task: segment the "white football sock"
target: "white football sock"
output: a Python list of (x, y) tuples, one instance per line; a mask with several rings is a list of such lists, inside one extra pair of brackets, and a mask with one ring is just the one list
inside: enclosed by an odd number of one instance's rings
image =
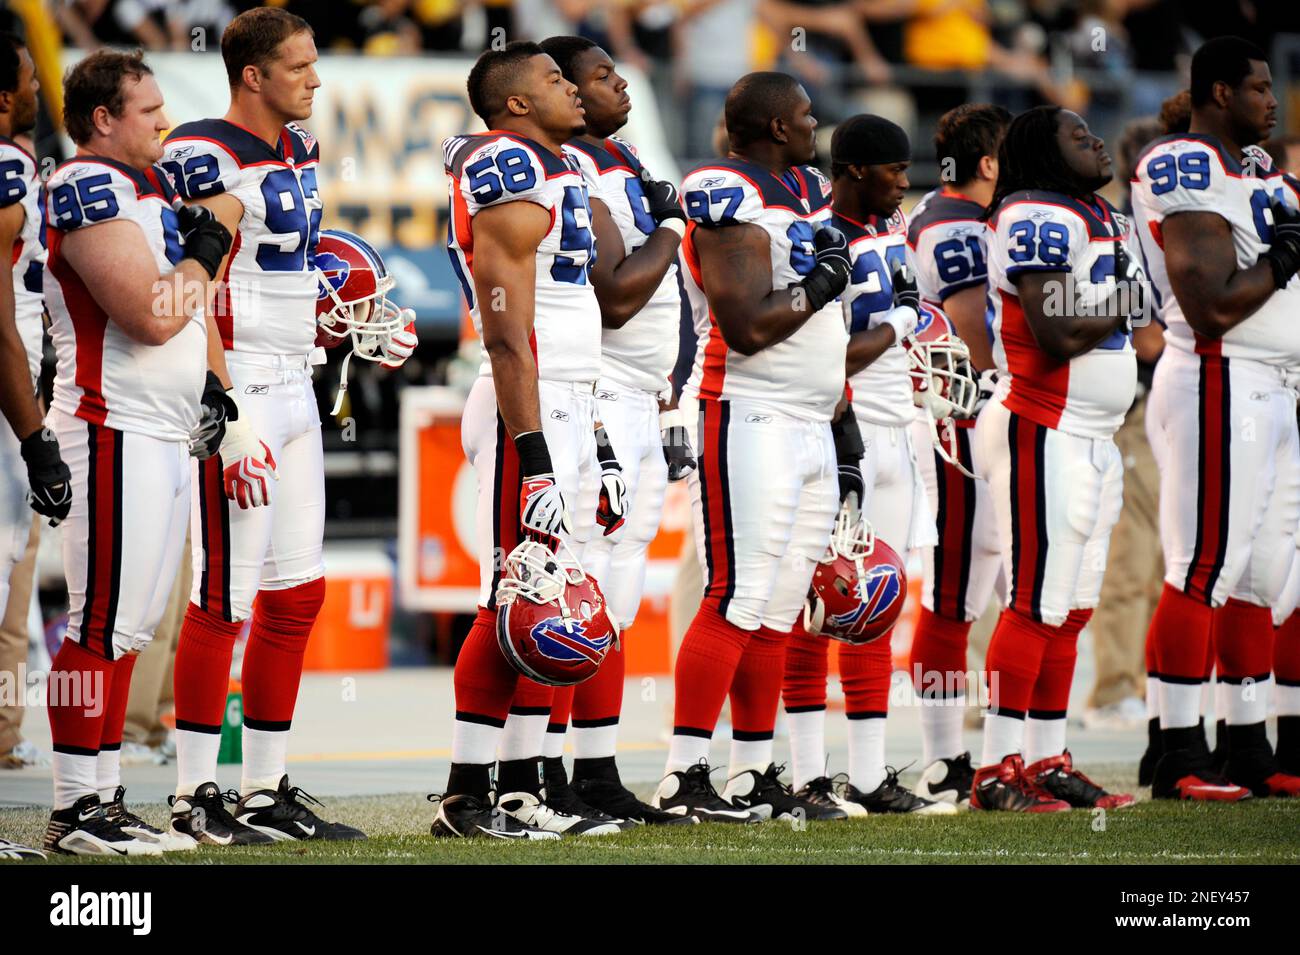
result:
[(1272, 686), (1272, 677), (1248, 683), (1223, 683), (1225, 708), (1223, 715), (1229, 725), (1247, 725), (1264, 722), (1268, 715), (1268, 704)]
[(849, 769), (850, 783), (861, 792), (868, 795), (885, 781), (885, 728), (886, 720), (883, 716), (863, 719), (848, 719)]
[(176, 734), (177, 767), (178, 777), (176, 793), (178, 797), (192, 796), (198, 787), (207, 782), (215, 782), (221, 739), (220, 733), (206, 733), (177, 729)]
[(1273, 690), (1277, 716), (1300, 716), (1300, 685), (1287, 685), (1277, 684)]
[(669, 753), (665, 769), (665, 774), (684, 771), (704, 760), (708, 762), (711, 739), (692, 735), (674, 734), (671, 739)]
[(554, 758), (562, 756), (565, 742), (565, 733), (563, 729), (556, 731), (548, 729), (544, 735), (542, 755), (547, 758)]
[(453, 726), (452, 751), (451, 762), (459, 764), (491, 764), (495, 762), (498, 744), (502, 735), (502, 727), (477, 722), (455, 719)]
[(1145, 695), (1146, 699), (1146, 712), (1148, 720), (1159, 716), (1159, 681), (1155, 678), (1149, 676), (1146, 681)]
[(97, 756), (69, 754), (54, 751), (52, 764), (54, 788), (54, 806), (55, 810), (69, 808), (79, 799), (90, 794), (97, 794)]
[(1158, 687), (1159, 711), (1162, 729), (1186, 728), (1198, 726), (1201, 714), (1202, 683), (1188, 684), (1161, 680)]
[(507, 717), (498, 745), (497, 760), (506, 761), (537, 758), (542, 754), (547, 726), (549, 722), (549, 713), (533, 714), (526, 715), (511, 713)]
[(948, 697), (931, 700), (918, 699), (923, 753), (922, 763), (926, 766), (941, 758), (949, 759), (961, 755), (965, 750), (962, 740), (962, 732), (966, 699), (964, 694), (954, 697)]
[(753, 770), (762, 773), (772, 764), (773, 738), (770, 736), (760, 740), (738, 740), (733, 737), (731, 744), (727, 773), (729, 778), (749, 770)]
[(615, 756), (618, 733), (618, 722), (607, 725), (584, 727), (573, 725), (570, 730), (574, 755), (576, 759), (606, 758)]
[(110, 749), (101, 749), (96, 762), (96, 786), (102, 802), (108, 802), (113, 799), (116, 789), (120, 783), (120, 761), (121, 751), (120, 746)]
[(1025, 720), (995, 713), (988, 711), (984, 716), (983, 749), (980, 765), (985, 767), (999, 764), (1007, 755), (1021, 753)]
[(1023, 750), (1023, 758), (1026, 765), (1032, 764), (1048, 757), (1061, 755), (1065, 749), (1067, 722), (1066, 718), (1052, 719), (1039, 719), (1027, 717), (1024, 727)]
[(825, 708), (786, 713), (786, 718), (791, 756), (791, 769), (794, 789), (799, 791), (808, 781), (826, 774), (825, 731)]
[(245, 725), (242, 730), (243, 763), (240, 790), (242, 796), (258, 790), (275, 790), (286, 773), (286, 755), (289, 732), (285, 731), (269, 731), (252, 729)]

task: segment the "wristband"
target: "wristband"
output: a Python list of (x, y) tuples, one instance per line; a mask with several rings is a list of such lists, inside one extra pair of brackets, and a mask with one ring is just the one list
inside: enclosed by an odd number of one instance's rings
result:
[(516, 451), (520, 459), (521, 473), (525, 476), (553, 473), (553, 467), (543, 432), (539, 430), (518, 434), (514, 440)]

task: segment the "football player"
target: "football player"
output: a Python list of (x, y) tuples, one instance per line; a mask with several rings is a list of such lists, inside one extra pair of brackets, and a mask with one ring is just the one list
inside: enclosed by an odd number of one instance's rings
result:
[[(32, 522), (26, 500), (54, 526), (67, 516), (70, 505), (70, 474), (60, 455), (57, 440), (43, 429), (42, 415), (36, 396), (42, 354), (43, 316), (42, 274), (46, 256), (42, 190), (35, 159), (12, 138), (30, 132), (36, 121), (38, 84), (32, 59), (22, 42), (11, 34), (0, 33), (0, 247), (12, 249), (12, 280), (0, 283), (0, 409), (10, 427), (0, 427), (0, 459), (3, 463), (0, 488), (0, 613), (4, 612), (8, 598), (10, 573), (25, 550)], [(23, 482), (24, 462), (28, 480)]]
[[(554, 60), (532, 42), (515, 42), (480, 55), (468, 78), (469, 103), (491, 132), (450, 138), (444, 145), (451, 200), (448, 249), (482, 343), (481, 371), (468, 396), (461, 427), (465, 451), (478, 476), (478, 527), (481, 576), (478, 614), (457, 659), (454, 678), (456, 709), (449, 780), (431, 829), (435, 836), (534, 839), (616, 832), (622, 824), (592, 809), (592, 816), (557, 811), (543, 799), (538, 770), (553, 690), (520, 678), (497, 644), (497, 590), (503, 558), (526, 536), (581, 548), (599, 520), (608, 529), (619, 520), (608, 508), (596, 515), (597, 491), (618, 468), (607, 441), (597, 447), (594, 387), (601, 370), (601, 312), (590, 277), (595, 251), (590, 200), (578, 163), (564, 143), (586, 131), (584, 114), (575, 86), (564, 78)], [(523, 731), (502, 739), (507, 715), (527, 718)], [(498, 761), (494, 787), (490, 769)]]
[[(968, 800), (974, 769), (962, 741), (967, 643), (972, 623), (985, 611), (1001, 570), (996, 524), (986, 482), (974, 477), (971, 449), (974, 418), (953, 420), (956, 456), (964, 471), (933, 447), (927, 423), (919, 420), (912, 427), (938, 541), (933, 547), (922, 547), (923, 580), (922, 605), (913, 638), (908, 670), (918, 694), (926, 694), (921, 711), (923, 772), (916, 791), (923, 797), (962, 804)], [(922, 300), (941, 305), (970, 352), (970, 361), (981, 382), (979, 409), (992, 393), (994, 366), (986, 322), (987, 254), (983, 213), (992, 197), (998, 171), (997, 150), (1012, 115), (1000, 106), (965, 104), (940, 117), (934, 140), (943, 185), (923, 198), (911, 212), (908, 239)], [(926, 682), (927, 674), (943, 674), (943, 680)]]
[[(648, 173), (631, 144), (613, 135), (626, 124), (631, 107), (626, 84), (606, 51), (583, 37), (559, 36), (539, 44), (577, 88), (585, 112), (586, 132), (568, 143), (586, 178), (591, 200), (593, 231), (599, 252), (591, 273), (602, 316), (602, 369), (595, 393), (599, 417), (617, 451), (626, 487), (625, 524), (613, 534), (593, 536), (581, 556), (587, 573), (597, 579), (626, 640), (640, 603), (645, 578), (647, 549), (659, 527), (667, 482), (683, 479), (694, 466), (680, 412), (675, 409), (669, 377), (677, 357), (681, 303), (676, 256), (687, 223), (675, 186)], [(623, 650), (612, 649), (595, 676), (573, 688), (556, 689), (546, 740), (543, 765), (548, 804), (562, 809), (571, 798), (613, 816), (652, 824), (680, 820), (640, 801), (622, 785), (614, 759), (624, 683)], [(561, 757), (571, 705), (574, 770), (570, 789)]]
[(182, 558), (190, 504), (189, 443), (205, 403), (227, 411), (221, 393), (205, 393), (207, 338), (204, 316), (207, 289), (231, 243), (231, 234), (205, 210), (173, 211), (178, 197), (161, 165), (160, 135), (168, 126), (158, 85), (140, 55), (99, 50), (79, 62), (64, 79), (64, 119), (77, 154), (53, 173), (47, 183), (49, 249), (44, 281), (57, 366), (49, 423), (71, 468), (72, 502), (61, 537), (69, 598), (68, 629), (51, 669), (49, 712), (54, 748), (54, 806), (43, 844), (47, 851), (89, 855), (150, 855), (197, 846), (189, 836), (160, 832), (126, 810), (117, 766), (134, 657), (152, 640)]
[(1112, 437), (1132, 402), (1136, 384), (1136, 363), (1130, 335), (1130, 315), (1140, 311), (1143, 279), (1128, 225), (1096, 191), (1112, 179), (1112, 165), (1103, 143), (1077, 114), (1057, 107), (1037, 107), (1012, 121), (1000, 146), (997, 188), (990, 206), (987, 242), (994, 357), (999, 374), (995, 395), (982, 410), (975, 431), (975, 464), (988, 483), (998, 525), (1009, 596), (987, 652), (986, 670), (990, 693), (981, 764), (972, 784), (971, 808), (1040, 812), (1082, 807), (1116, 808), (1134, 801), (1128, 794), (1109, 794), (1074, 769), (1065, 743), (1066, 713), (1078, 638), (1098, 601), (1110, 533), (1121, 507), (1123, 464)]
[[(196, 463), (192, 516), (193, 587), (177, 649), (175, 668), (178, 782), (172, 809), (172, 827), (214, 845), (242, 844), (270, 839), (357, 839), (361, 831), (321, 819), (289, 783), (284, 762), (306, 645), (325, 593), (322, 547), (325, 505), (322, 439), (311, 379), (319, 282), (312, 260), (322, 205), (317, 186), (318, 142), (297, 123), (310, 117), (317, 80), (313, 34), (306, 22), (280, 9), (262, 8), (243, 13), (228, 25), (220, 41), (232, 100), (225, 117), (184, 123), (167, 135), (164, 163), (182, 196), (211, 210), (235, 235), (209, 325), (209, 362), (236, 411), (216, 455)], [(244, 713), (240, 799), (231, 813), (214, 781), (234, 640), (251, 615), (242, 673)]]
[[(1156, 370), (1149, 402), (1148, 430), (1161, 473), (1161, 532), (1166, 581), (1151, 625), (1163, 755), (1156, 765), (1151, 790), (1157, 798), (1238, 800), (1247, 795), (1300, 795), (1300, 776), (1280, 772), (1266, 735), (1272, 644), (1271, 608), (1279, 608), (1295, 552), (1294, 537), (1300, 518), (1300, 446), (1297, 441), (1295, 384), (1300, 373), (1300, 333), (1293, 320), (1300, 303), (1300, 225), (1294, 184), (1273, 168), (1260, 144), (1276, 123), (1269, 65), (1260, 49), (1236, 37), (1207, 40), (1192, 57), (1190, 132), (1158, 138), (1139, 158), (1132, 195), (1143, 247), (1164, 309), (1166, 349)], [(1223, 779), (1212, 768), (1200, 722), (1201, 689), (1216, 661), (1230, 748)]]
[[(863, 447), (860, 469), (863, 490), (857, 492), (863, 512), (877, 536), (904, 557), (911, 549), (934, 544), (934, 531), (909, 427), (917, 415), (904, 339), (916, 329), (920, 308), (918, 290), (907, 269), (907, 223), (900, 207), (909, 185), (910, 143), (902, 128), (879, 116), (864, 114), (845, 119), (836, 129), (830, 146), (834, 213), (830, 223), (847, 237), (852, 265), (851, 279), (842, 297), (843, 316), (851, 334), (846, 370)], [(886, 767), (884, 738), (892, 665), (887, 635), (867, 643), (842, 645), (838, 659), (849, 727), (849, 780), (845, 790), (848, 803), (869, 813), (949, 813), (956, 807), (920, 798), (898, 783), (898, 774)], [(829, 640), (797, 626), (788, 645), (783, 694), (790, 734), (794, 788), (805, 799), (835, 800), (825, 769), (824, 729)]]
[[(814, 567), (826, 550), (839, 505), (836, 451), (831, 422), (844, 390), (843, 365), (848, 336), (836, 298), (848, 282), (850, 264), (844, 235), (825, 224), (830, 215), (830, 183), (813, 167), (815, 122), (809, 98), (797, 80), (782, 73), (756, 72), (733, 85), (725, 105), (729, 157), (706, 164), (685, 177), (682, 191), (691, 224), (683, 248), (687, 287), (701, 340), (687, 391), (700, 398), (700, 470), (690, 477), (701, 565), (706, 568), (704, 598), (678, 652), (675, 674), (674, 727), (665, 774), (651, 802), (667, 812), (716, 821), (744, 822), (799, 813), (806, 818), (845, 818), (843, 809), (797, 800), (780, 781), (772, 750), (787, 639), (804, 603)], [(733, 728), (728, 782), (720, 798), (709, 779), (708, 748), (723, 702), (730, 695)]]

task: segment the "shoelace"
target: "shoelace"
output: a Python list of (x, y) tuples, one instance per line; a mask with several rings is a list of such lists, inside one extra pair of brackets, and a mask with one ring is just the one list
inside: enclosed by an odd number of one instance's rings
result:
[(294, 786), (289, 788), (285, 794), (285, 802), (294, 809), (296, 818), (311, 817), (315, 816), (314, 812), (305, 805), (302, 800), (317, 806), (323, 806), (323, 803), (299, 787)]
[(835, 797), (835, 783), (830, 777), (822, 776), (809, 781), (802, 787), (801, 791), (806, 790), (810, 798), (820, 797)]
[(684, 778), (692, 788), (695, 794), (709, 797), (722, 801), (710, 778), (711, 773), (716, 772), (722, 768), (721, 766), (710, 768), (706, 760), (701, 759), (697, 764), (688, 768), (684, 773)]
[(783, 794), (787, 796), (793, 796), (793, 792), (792, 787), (780, 781), (780, 774), (784, 772), (786, 768), (785, 763), (779, 766), (772, 764), (762, 775), (763, 780), (776, 788)]
[(1058, 798), (1045, 789), (1039, 782), (1026, 774), (1024, 765), (1020, 762), (1016, 769), (1016, 781), (1021, 792), (1037, 802), (1049, 801), (1054, 802), (1059, 801)]

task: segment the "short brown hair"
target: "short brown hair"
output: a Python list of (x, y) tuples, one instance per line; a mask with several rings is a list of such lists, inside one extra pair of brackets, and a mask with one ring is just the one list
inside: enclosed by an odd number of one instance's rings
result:
[(310, 24), (305, 20), (281, 8), (262, 7), (249, 10), (236, 16), (226, 28), (221, 37), (221, 50), (230, 86), (234, 88), (239, 85), (245, 66), (253, 65), (265, 72), (270, 61), (274, 59), (279, 45), (292, 35), (305, 31), (314, 35)]
[(125, 100), (124, 79), (134, 77), (138, 81), (154, 71), (144, 62), (142, 49), (128, 53), (104, 49), (90, 54), (69, 69), (64, 78), (64, 120), (69, 136), (79, 146), (89, 141), (95, 132), (92, 116), (95, 109), (103, 105), (114, 118), (122, 115)]

